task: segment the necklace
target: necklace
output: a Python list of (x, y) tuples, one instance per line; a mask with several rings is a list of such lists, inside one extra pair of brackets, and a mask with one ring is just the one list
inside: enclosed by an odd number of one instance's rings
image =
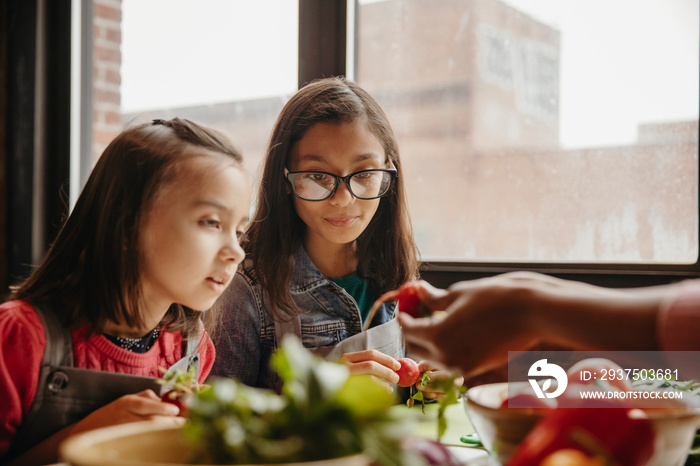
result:
[(104, 334), (107, 339), (118, 346), (129, 351), (137, 353), (143, 353), (149, 350), (157, 340), (160, 334), (160, 328), (156, 327), (151, 332), (140, 338), (117, 337), (112, 335)]

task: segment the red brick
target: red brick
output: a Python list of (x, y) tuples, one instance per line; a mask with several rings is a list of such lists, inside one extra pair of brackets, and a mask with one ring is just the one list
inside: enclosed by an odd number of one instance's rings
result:
[(117, 21), (121, 21), (122, 14), (121, 9), (115, 8), (97, 3), (94, 3), (94, 17), (109, 19)]
[(108, 83), (121, 84), (121, 75), (119, 71), (114, 70), (110, 69), (106, 69), (104, 75), (104, 81)]
[(120, 29), (110, 28), (105, 28), (106, 35), (105, 36), (108, 41), (113, 42), (117, 44), (121, 44), (121, 42), (122, 34)]
[(120, 93), (118, 92), (103, 90), (95, 88), (93, 92), (93, 97), (95, 102), (106, 102), (111, 103), (120, 104)]
[(93, 52), (96, 62), (106, 61), (116, 63), (121, 63), (121, 53), (118, 49), (114, 49), (102, 46), (96, 45)]
[(103, 113), (105, 121), (107, 124), (120, 126), (122, 125), (122, 116), (120, 112), (116, 112), (108, 111)]
[(94, 130), (93, 133), (93, 142), (100, 144), (107, 144), (115, 138), (118, 133), (114, 131)]

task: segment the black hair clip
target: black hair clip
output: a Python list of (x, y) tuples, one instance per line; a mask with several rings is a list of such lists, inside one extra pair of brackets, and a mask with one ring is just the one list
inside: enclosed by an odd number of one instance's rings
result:
[(153, 119), (152, 122), (153, 125), (167, 125), (165, 120), (161, 119)]

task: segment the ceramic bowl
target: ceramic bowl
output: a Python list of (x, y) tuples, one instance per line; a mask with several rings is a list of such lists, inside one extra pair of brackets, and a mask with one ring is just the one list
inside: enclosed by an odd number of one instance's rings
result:
[[(193, 464), (187, 461), (193, 456), (181, 433), (181, 427), (173, 426), (172, 422), (144, 421), (98, 429), (71, 437), (61, 445), (60, 453), (64, 462), (72, 466), (115, 466), (119, 465), (142, 466), (183, 466)], [(371, 462), (367, 456), (360, 454), (351, 456), (321, 461), (294, 463), (286, 463), (287, 466), (369, 466)]]
[[(546, 414), (547, 410), (526, 408), (517, 409), (501, 408), (502, 402), (508, 398), (508, 383), (496, 383), (477, 386), (468, 390), (464, 400), (464, 406), (474, 428), (492, 459), (501, 464), (506, 464), (524, 438)], [(656, 433), (654, 454), (646, 466), (683, 466), (697, 430), (700, 425), (700, 410), (696, 408), (676, 409), (648, 410), (639, 413), (650, 419)]]

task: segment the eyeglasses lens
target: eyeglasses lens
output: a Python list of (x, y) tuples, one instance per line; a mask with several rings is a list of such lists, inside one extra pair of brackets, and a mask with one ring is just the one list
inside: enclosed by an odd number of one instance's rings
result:
[(328, 197), (335, 187), (336, 179), (332, 176), (327, 174), (317, 173), (298, 173), (293, 180), (293, 188), (296, 194), (303, 199), (318, 200)]
[(390, 177), (389, 173), (378, 171), (367, 171), (369, 172), (358, 173), (350, 178), (350, 189), (355, 196), (361, 198), (375, 198), (380, 196), (385, 193)]
[[(303, 199), (310, 200), (323, 200), (329, 197), (335, 189), (339, 179), (333, 175), (321, 173), (302, 172), (300, 173), (295, 173), (292, 179), (292, 186), (296, 195)], [(365, 199), (370, 199), (380, 197), (386, 193), (390, 185), (391, 177), (389, 173), (381, 171), (367, 171), (354, 174), (348, 181), (350, 190), (355, 197)]]

